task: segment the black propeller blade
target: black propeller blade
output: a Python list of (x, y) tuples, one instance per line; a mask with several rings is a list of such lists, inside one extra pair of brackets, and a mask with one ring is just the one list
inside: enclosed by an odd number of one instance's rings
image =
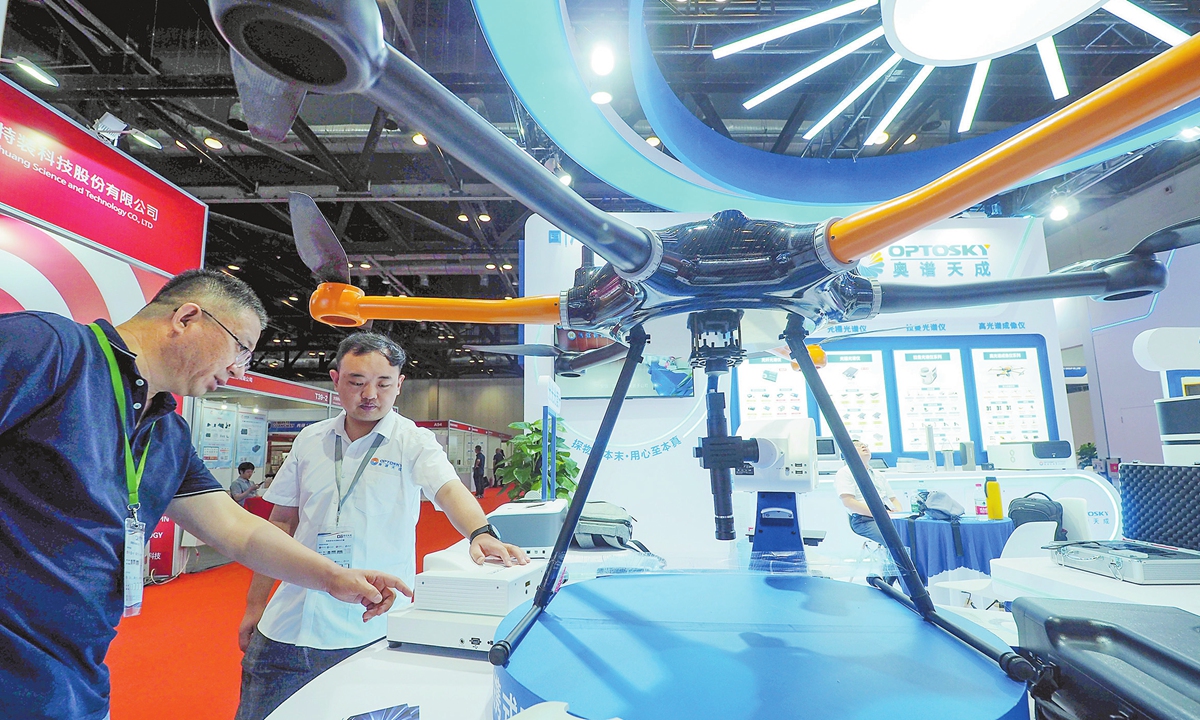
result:
[(473, 351), (509, 355), (543, 357), (557, 357), (565, 352), (551, 345), (533, 344), (518, 344), (502, 345), (463, 345), (464, 348)]
[(338, 282), (346, 284), (351, 283), (347, 257), (341, 244), (314, 201), (311, 197), (302, 193), (292, 192), (289, 196), (289, 208), (294, 238), (300, 257), (307, 267), (323, 282)]
[(1130, 250), (1130, 254), (1145, 256), (1190, 246), (1200, 244), (1200, 217), (1181, 222), (1153, 233), (1145, 238)]

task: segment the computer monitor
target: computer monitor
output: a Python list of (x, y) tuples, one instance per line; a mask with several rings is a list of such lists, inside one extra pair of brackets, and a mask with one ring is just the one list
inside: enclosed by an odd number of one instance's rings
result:
[(869, 467), (873, 469), (887, 469), (890, 467), (884, 459), (876, 457), (872, 457), (869, 462)]
[(817, 437), (816, 442), (817, 454), (819, 459), (832, 457), (836, 458), (839, 454), (835, 442), (833, 438), (825, 437)]

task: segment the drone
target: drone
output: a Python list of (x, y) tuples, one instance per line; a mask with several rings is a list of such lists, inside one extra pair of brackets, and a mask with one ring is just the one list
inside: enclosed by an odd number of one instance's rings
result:
[[(290, 202), (294, 234), (301, 257), (321, 282), (311, 296), (308, 309), (316, 320), (338, 327), (358, 327), (371, 320), (538, 324), (606, 334), (614, 343), (578, 354), (513, 346), (508, 352), (553, 354), (556, 369), (575, 373), (598, 363), (622, 361), (620, 374), (531, 610), (490, 652), (492, 663), (503, 666), (557, 592), (565, 554), (647, 339), (644, 324), (651, 319), (684, 314), (692, 337), (691, 365), (706, 370), (708, 425), (696, 454), (711, 476), (717, 539), (734, 539), (730, 474), (758, 457), (755, 443), (729, 434), (718, 379), (744, 358), (740, 326), (744, 310), (777, 310), (788, 316), (781, 338), (800, 369), (874, 517), (888, 516), (813, 361), (824, 353), (804, 339), (825, 323), (865, 320), (882, 314), (1078, 296), (1114, 302), (1158, 293), (1167, 285), (1167, 269), (1156, 255), (1200, 243), (1200, 217), (1154, 232), (1122, 255), (1073, 264), (1045, 276), (936, 287), (881, 282), (856, 272), (858, 259), (932, 223), (955, 214), (1031, 176), (1200, 95), (1200, 38), (1179, 44), (919, 189), (848, 216), (817, 223), (794, 223), (751, 218), (732, 208), (703, 219), (654, 231), (637, 227), (591, 205), (385, 40), (379, 10), (373, 0), (211, 0), (213, 20), (231, 47), (232, 67), (246, 118), (255, 137), (281, 142), (308, 92), (360, 96), (422, 131), (426, 137), (604, 259), (604, 265), (580, 267), (571, 286), (554, 295), (497, 300), (369, 296), (350, 282), (344, 249), (311, 198), (293, 193)], [(878, 524), (907, 595), (880, 581), (871, 583), (995, 662), (1010, 678), (1035, 685), (1045, 678), (1028, 657), (1001, 651), (937, 612), (891, 522)]]

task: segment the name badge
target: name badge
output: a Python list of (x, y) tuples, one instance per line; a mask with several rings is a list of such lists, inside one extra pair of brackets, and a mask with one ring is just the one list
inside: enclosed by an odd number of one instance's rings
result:
[(132, 518), (126, 518), (124, 522), (124, 554), (123, 577), (124, 617), (139, 616), (143, 599), (143, 565), (145, 546), (145, 524)]
[(350, 568), (352, 562), (353, 540), (353, 531), (349, 529), (336, 529), (331, 531), (319, 532), (317, 536), (316, 552), (344, 568)]

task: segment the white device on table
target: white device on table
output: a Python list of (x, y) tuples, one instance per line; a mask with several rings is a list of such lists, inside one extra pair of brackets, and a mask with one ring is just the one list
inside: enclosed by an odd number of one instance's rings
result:
[(1140, 585), (1200, 584), (1200, 552), (1128, 540), (1098, 541), (1068, 544), (1053, 549), (1053, 559), (1060, 565), (1085, 571)]
[(1074, 452), (1069, 441), (1035, 441), (993, 444), (987, 446), (988, 461), (998, 470), (1040, 470), (1057, 469), (1066, 470), (1075, 469)]
[(520, 501), (504, 503), (486, 517), (504, 542), (516, 545), (526, 552), (529, 557), (549, 557), (566, 517), (568, 506), (567, 499), (553, 499), (549, 500)]
[(772, 419), (766, 418), (743, 421), (736, 434), (742, 438), (755, 440), (758, 444), (759, 460), (733, 472), (733, 489), (746, 491), (809, 492), (815, 488), (819, 458), (818, 440), (815, 434), (815, 425), (811, 418), (795, 419)]
[(464, 540), (448, 549), (426, 555), (423, 572), (416, 575), (413, 604), (388, 613), (387, 638), (391, 647), (413, 645), (477, 652), (482, 659), (491, 647), (496, 629), (502, 619), (514, 608), (533, 597), (545, 569), (545, 563), (537, 561), (508, 567), (492, 562), (477, 566), (469, 557), (469, 543)]
[(817, 471), (819, 475), (825, 475), (836, 474), (844, 464), (833, 438), (829, 437), (816, 437)]

